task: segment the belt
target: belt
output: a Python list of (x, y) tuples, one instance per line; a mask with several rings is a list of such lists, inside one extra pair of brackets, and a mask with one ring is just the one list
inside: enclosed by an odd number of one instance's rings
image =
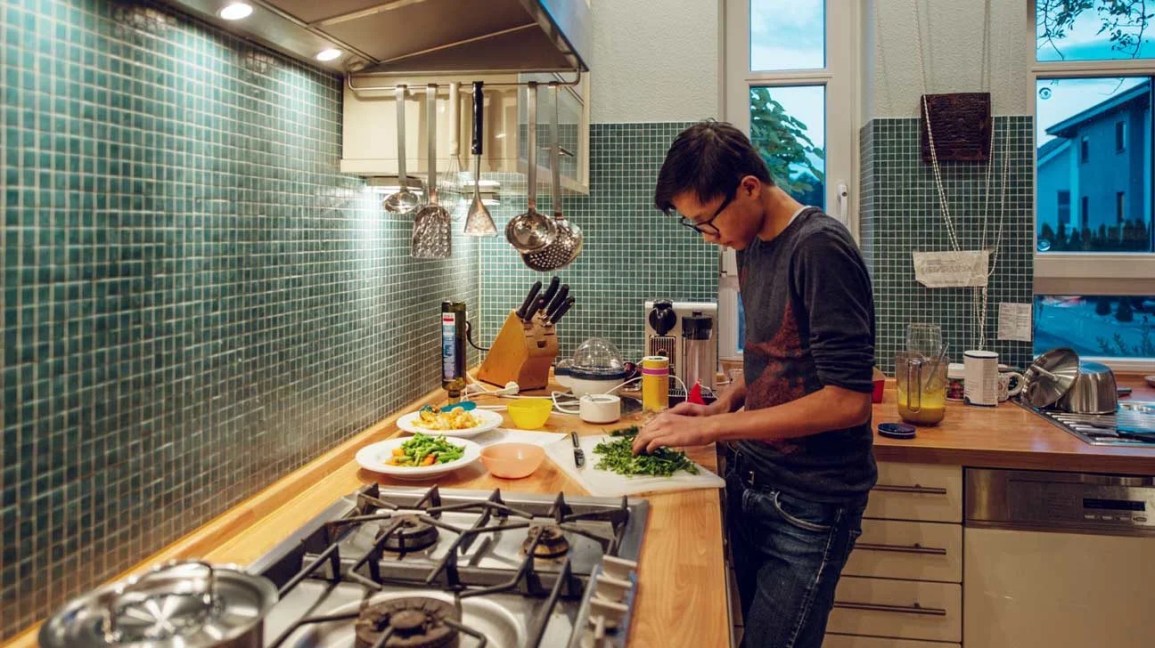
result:
[(742, 452), (736, 447), (728, 443), (720, 445), (727, 463), (727, 472), (733, 471), (734, 475), (748, 488), (761, 489), (772, 488), (770, 481), (759, 475)]

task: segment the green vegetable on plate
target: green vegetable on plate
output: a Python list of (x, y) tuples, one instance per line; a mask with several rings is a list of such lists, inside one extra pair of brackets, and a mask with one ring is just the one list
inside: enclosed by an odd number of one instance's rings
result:
[(392, 456), (385, 460), (387, 464), (396, 466), (417, 467), (431, 466), (437, 463), (443, 464), (462, 458), (465, 448), (449, 443), (443, 435), (434, 436), (417, 433), (392, 451)]

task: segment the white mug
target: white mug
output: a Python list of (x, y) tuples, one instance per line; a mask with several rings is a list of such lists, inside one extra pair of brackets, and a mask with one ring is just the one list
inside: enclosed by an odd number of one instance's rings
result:
[[(1008, 370), (1004, 370), (1000, 369), (998, 376), (998, 399), (999, 403), (1007, 401), (1010, 397), (1017, 396), (1023, 389), (1025, 385), (1025, 380), (1022, 374)], [(1011, 385), (1012, 379), (1015, 383), (1013, 387)]]
[(964, 399), (967, 404), (983, 406), (997, 406), (999, 399), (999, 385), (998, 356), (996, 352), (981, 350), (969, 350), (964, 352)]

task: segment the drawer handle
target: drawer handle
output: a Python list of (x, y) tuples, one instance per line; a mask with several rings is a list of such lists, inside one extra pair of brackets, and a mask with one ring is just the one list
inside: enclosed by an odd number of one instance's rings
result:
[(855, 544), (855, 548), (872, 551), (878, 551), (908, 553), (932, 555), (946, 555), (948, 550), (944, 548), (928, 547), (924, 547), (916, 543), (912, 546), (884, 544), (864, 543), (860, 542)]
[(947, 495), (947, 488), (933, 487), (924, 487), (920, 485), (909, 486), (878, 484), (873, 489), (879, 491), (918, 494)]
[(946, 616), (948, 612), (944, 609), (925, 607), (921, 606), (917, 603), (907, 606), (835, 601), (834, 607), (839, 608), (883, 612), (924, 615), (937, 616)]

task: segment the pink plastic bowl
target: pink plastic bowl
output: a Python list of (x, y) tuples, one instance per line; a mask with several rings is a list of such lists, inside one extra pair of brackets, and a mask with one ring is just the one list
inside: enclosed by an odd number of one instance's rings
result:
[(544, 448), (540, 446), (526, 443), (501, 443), (485, 447), (481, 451), (481, 460), (489, 472), (496, 477), (510, 479), (519, 479), (529, 476), (540, 466), (546, 455)]

